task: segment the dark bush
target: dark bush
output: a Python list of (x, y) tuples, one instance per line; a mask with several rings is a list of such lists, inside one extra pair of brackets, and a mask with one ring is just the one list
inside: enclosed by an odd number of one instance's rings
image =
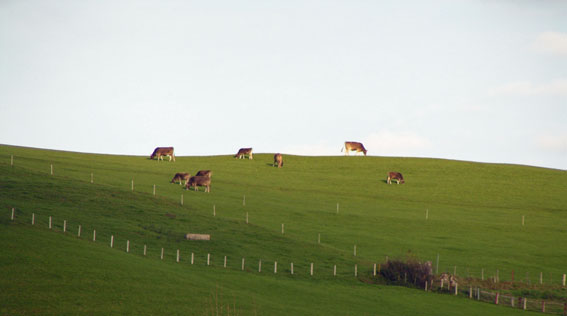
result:
[(426, 282), (430, 282), (433, 279), (431, 262), (419, 262), (416, 258), (408, 256), (405, 260), (390, 260), (382, 265), (382, 269), (380, 271), (381, 276), (390, 283), (401, 284), (411, 284), (420, 287), (424, 287)]

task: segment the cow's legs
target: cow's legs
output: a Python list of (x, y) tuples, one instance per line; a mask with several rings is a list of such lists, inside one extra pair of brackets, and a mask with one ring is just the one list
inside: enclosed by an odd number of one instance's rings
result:
[(387, 180), (387, 184), (391, 184), (391, 177), (388, 177)]

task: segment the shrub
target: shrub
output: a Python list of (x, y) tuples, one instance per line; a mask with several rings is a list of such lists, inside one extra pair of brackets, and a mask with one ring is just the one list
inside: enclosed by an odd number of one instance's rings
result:
[(432, 267), (431, 262), (427, 261), (422, 263), (412, 256), (408, 256), (405, 260), (390, 260), (382, 265), (382, 269), (380, 271), (381, 276), (389, 283), (402, 284), (412, 284), (418, 287), (424, 287), (426, 282), (430, 282), (432, 279)]

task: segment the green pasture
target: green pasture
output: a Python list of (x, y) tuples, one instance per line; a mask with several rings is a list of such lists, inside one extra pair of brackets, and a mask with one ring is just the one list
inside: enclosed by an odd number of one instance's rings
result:
[[(284, 155), (284, 168), (272, 168), (272, 154), (254, 154), (254, 160), (239, 160), (231, 156), (177, 157), (176, 162), (160, 162), (143, 157), (86, 154), (5, 146), (0, 146), (0, 264), (2, 274), (9, 276), (0, 280), (2, 314), (75, 314), (79, 313), (162, 314), (203, 314), (213, 306), (227, 308), (229, 301), (241, 314), (432, 315), (463, 313), (513, 314), (519, 311), (448, 296), (426, 293), (413, 289), (368, 284), (373, 264), (410, 255), (433, 262), (434, 270), (456, 272), (462, 276), (489, 277), (498, 271), (501, 280), (509, 279), (513, 270), (517, 280), (527, 278), (534, 284), (543, 272), (544, 283), (560, 284), (562, 274), (567, 273), (567, 177), (566, 171), (513, 165), (489, 164), (433, 159), (370, 157), (307, 157)], [(169, 182), (176, 172), (196, 173), (200, 169), (213, 169), (211, 193), (189, 191)], [(402, 185), (386, 185), (387, 171), (402, 171), (407, 182)], [(211, 242), (185, 241), (185, 233), (211, 234)], [(48, 229), (48, 216), (52, 216), (53, 232)], [(109, 247), (110, 235), (114, 235), (114, 250)], [(11, 208), (15, 208), (15, 222), (10, 220)], [(63, 220), (67, 220), (67, 232), (62, 234)], [(310, 263), (314, 263), (314, 276), (309, 275)], [(175, 263), (177, 248), (180, 252), (180, 263)], [(245, 258), (245, 272), (241, 271), (241, 258)], [(195, 255), (195, 264), (189, 264), (191, 253)], [(127, 239), (130, 243), (130, 253), (125, 253)], [(210, 266), (206, 266), (207, 253), (211, 255)], [(274, 263), (278, 261), (278, 273), (274, 275)], [(358, 277), (353, 276), (355, 263), (358, 269)], [(333, 276), (333, 265), (337, 267), (337, 277)], [(162, 247), (166, 258), (159, 259)], [(295, 275), (289, 274), (292, 261)], [(35, 225), (31, 226), (32, 212), (35, 217)], [(98, 240), (92, 242), (93, 229)], [(149, 252), (143, 257), (144, 244)], [(81, 238), (76, 236), (81, 224)], [(223, 267), (225, 255), (228, 268)], [(262, 271), (257, 271), (261, 259)]]

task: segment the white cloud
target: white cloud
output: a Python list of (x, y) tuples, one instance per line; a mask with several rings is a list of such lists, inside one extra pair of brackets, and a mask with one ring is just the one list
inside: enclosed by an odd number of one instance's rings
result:
[(541, 149), (547, 151), (559, 153), (567, 153), (567, 134), (562, 134), (564, 135), (558, 134), (548, 134), (544, 135), (540, 135), (535, 141), (536, 145)]
[(362, 141), (368, 151), (368, 154), (374, 155), (403, 156), (408, 155), (419, 156), (419, 152), (430, 147), (431, 143), (428, 139), (413, 132), (407, 131), (396, 132), (386, 131), (381, 131), (377, 133), (374, 133), (362, 139)]
[(555, 55), (560, 55), (567, 56), (567, 33), (551, 32), (543, 32), (537, 37), (532, 46), (536, 51), (548, 54)]
[(535, 84), (528, 81), (520, 81), (511, 83), (498, 87), (494, 89), (489, 93), (492, 95), (501, 95), (524, 96), (532, 96), (555, 95), (567, 96), (567, 79), (560, 79), (545, 83)]

